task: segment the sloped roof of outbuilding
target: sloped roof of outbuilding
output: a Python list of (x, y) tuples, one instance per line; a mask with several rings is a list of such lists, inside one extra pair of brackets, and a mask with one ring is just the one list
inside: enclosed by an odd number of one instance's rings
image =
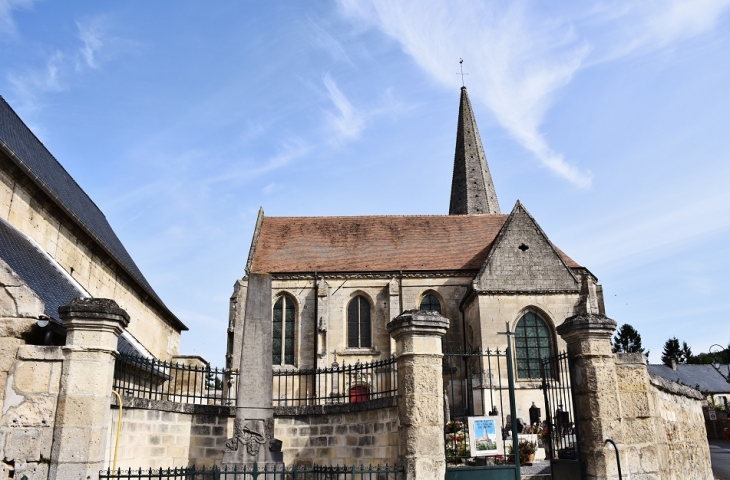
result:
[(116, 262), (167, 315), (172, 325), (181, 330), (187, 330), (186, 326), (170, 311), (145, 278), (109, 224), (105, 216), (98, 207), (33, 133), (0, 95), (0, 147), (20, 169), (26, 173), (31, 181), (50, 197), (53, 202), (59, 207), (109, 255), (113, 258)]
[[(676, 364), (676, 371), (670, 367), (663, 364), (652, 364), (648, 366), (649, 372), (657, 375), (667, 380), (679, 383), (695, 389), (698, 385), (701, 392), (714, 394), (719, 393), (730, 393), (730, 384), (723, 375), (718, 372), (712, 364)], [(725, 369), (725, 364), (720, 368)]]
[[(249, 271), (255, 273), (354, 272), (441, 271), (479, 270), (508, 215), (498, 214), (475, 215), (377, 216), (289, 217), (262, 217), (253, 241)], [(577, 263), (558, 250), (569, 267), (580, 267)]]
[[(88, 293), (75, 284), (62, 271), (60, 266), (24, 235), (15, 228), (0, 220), (0, 257), (16, 276), (44, 302), (44, 314), (60, 322), (58, 307), (70, 303), (74, 298), (88, 296)], [(149, 356), (149, 352), (136, 346), (125, 337), (130, 334), (126, 332), (118, 337), (117, 350), (121, 353), (140, 356)]]

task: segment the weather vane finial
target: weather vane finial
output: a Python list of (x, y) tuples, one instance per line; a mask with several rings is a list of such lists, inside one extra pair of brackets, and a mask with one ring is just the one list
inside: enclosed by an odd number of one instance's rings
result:
[(468, 73), (464, 73), (463, 70), (463, 59), (460, 58), (459, 60), (460, 66), (460, 73), (456, 73), (457, 75), (461, 75), (462, 79), (462, 86), (465, 87), (464, 80), (464, 75), (468, 75)]

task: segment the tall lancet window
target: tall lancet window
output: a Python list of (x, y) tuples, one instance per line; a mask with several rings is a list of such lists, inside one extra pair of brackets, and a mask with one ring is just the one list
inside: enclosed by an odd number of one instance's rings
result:
[(273, 310), (273, 322), (272, 365), (294, 365), (295, 321), (295, 306), (292, 299), (283, 294), (275, 303)]
[(515, 329), (515, 348), (517, 368), (517, 377), (520, 379), (532, 379), (541, 378), (541, 359), (552, 356), (552, 335), (545, 321), (533, 312), (526, 312), (518, 322)]
[(370, 304), (364, 296), (358, 295), (351, 300), (348, 306), (347, 313), (347, 344), (348, 348), (370, 348), (372, 344), (371, 341), (371, 325)]

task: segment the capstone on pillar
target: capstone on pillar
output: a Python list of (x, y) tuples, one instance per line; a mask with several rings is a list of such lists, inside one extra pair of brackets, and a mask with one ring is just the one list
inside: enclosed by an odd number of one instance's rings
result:
[(129, 315), (111, 299), (91, 298), (78, 298), (59, 308), (59, 313), (67, 332), (66, 346), (62, 348), (63, 360), (61, 383), (54, 428), (49, 478), (74, 480), (78, 479), (97, 478), (103, 464), (106, 446), (107, 428), (110, 423), (110, 401), (118, 337), (129, 324)]
[(396, 344), (395, 353), (397, 360), (400, 433), (400, 454), (404, 458), (407, 480), (443, 480), (445, 473), (442, 357), (442, 338), (449, 326), (449, 320), (436, 312), (412, 310), (407, 310), (386, 325)]

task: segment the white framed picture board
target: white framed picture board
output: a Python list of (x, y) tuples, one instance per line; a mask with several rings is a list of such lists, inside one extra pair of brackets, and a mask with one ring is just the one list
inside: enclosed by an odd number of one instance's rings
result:
[(499, 416), (482, 416), (478, 417), (468, 417), (469, 436), (471, 456), (474, 457), (479, 456), (498, 455), (503, 454), (501, 421)]

